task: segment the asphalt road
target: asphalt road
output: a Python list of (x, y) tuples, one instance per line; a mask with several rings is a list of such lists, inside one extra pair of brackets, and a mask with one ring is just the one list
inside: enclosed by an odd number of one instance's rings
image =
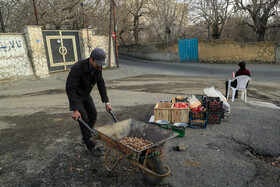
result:
[[(236, 64), (217, 64), (195, 63), (190, 63), (168, 62), (150, 61), (133, 58), (125, 56), (120, 56), (119, 61), (120, 61), (120, 65), (129, 66), (142, 69), (147, 72), (148, 71), (159, 73), (160, 72), (167, 75), (177, 75), (192, 76), (213, 77), (217, 77), (232, 78), (232, 72), (236, 72), (240, 67)], [(252, 76), (254, 80), (263, 81), (261, 80), (267, 81), (271, 80), (273, 81), (277, 80), (280, 81), (280, 65), (275, 65), (253, 64), (247, 64), (247, 68), (251, 71)]]
[[(68, 108), (68, 102), (65, 93), (65, 82), (68, 72), (52, 73), (49, 77), (37, 79), (33, 78), (0, 82), (0, 186), (148, 186), (143, 183), (141, 171), (137, 170), (128, 171), (123, 168), (127, 163), (123, 161), (111, 172), (106, 171), (103, 158), (91, 157), (86, 149), (78, 144), (81, 139), (81, 134), (76, 122), (71, 119), (71, 113)], [(206, 129), (197, 129), (187, 128), (183, 138), (174, 138), (166, 142), (164, 150), (164, 161), (171, 169), (171, 174), (157, 186), (247, 186), (280, 186), (280, 142), (279, 109), (246, 103), (237, 98), (233, 104), (230, 100), (231, 115), (219, 125), (208, 125)], [(205, 64), (187, 64), (163, 62), (149, 62), (126, 57), (120, 57), (120, 68), (105, 69), (103, 73), (112, 107), (117, 118), (120, 121), (130, 118), (147, 122), (152, 114), (155, 104), (160, 101), (168, 101), (173, 97), (179, 95), (203, 94), (203, 89), (214, 85), (216, 89), (224, 91), (224, 80), (231, 76), (231, 72), (236, 70), (237, 65)], [(262, 72), (267, 79), (254, 78), (249, 90), (248, 100), (268, 101), (279, 102), (279, 81), (265, 72), (277, 72), (280, 66), (262, 65), (256, 67), (251, 64), (248, 68)], [(98, 90), (94, 87), (92, 94), (98, 113), (97, 127), (114, 122), (111, 116), (105, 112), (104, 105), (100, 100)], [(173, 148), (183, 141), (187, 143), (188, 149), (179, 152)], [(228, 70), (229, 75), (225, 73), (226, 67), (232, 67)], [(216, 73), (217, 67), (221, 70)]]

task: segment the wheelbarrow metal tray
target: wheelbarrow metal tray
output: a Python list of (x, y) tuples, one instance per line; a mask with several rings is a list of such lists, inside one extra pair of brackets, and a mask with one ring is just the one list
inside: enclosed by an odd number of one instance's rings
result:
[[(111, 146), (120, 152), (129, 155), (140, 153), (143, 151), (153, 147), (157, 146), (166, 141), (177, 136), (178, 136), (178, 134), (171, 131), (166, 130), (150, 124), (130, 118), (130, 119), (125, 120), (103, 126), (96, 128), (96, 132), (97, 131), (100, 138), (107, 144)], [(130, 148), (124, 144), (119, 141), (124, 138), (126, 137), (133, 137), (142, 138), (146, 140), (148, 140), (154, 143), (153, 145), (142, 150), (138, 151)]]

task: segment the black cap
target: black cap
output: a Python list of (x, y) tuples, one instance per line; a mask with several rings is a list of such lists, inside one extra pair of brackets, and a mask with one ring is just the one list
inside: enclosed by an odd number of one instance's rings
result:
[(96, 60), (97, 65), (100, 66), (105, 66), (106, 64), (105, 60), (106, 58), (106, 54), (103, 50), (99, 48), (95, 48), (91, 53), (90, 57), (92, 57), (95, 62)]

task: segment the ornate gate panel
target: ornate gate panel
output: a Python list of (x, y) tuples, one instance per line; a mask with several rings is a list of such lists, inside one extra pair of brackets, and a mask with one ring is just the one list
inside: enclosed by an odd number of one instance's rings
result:
[(43, 31), (42, 30), (43, 34), (45, 47), (47, 56), (48, 64), (49, 71), (52, 72), (61, 71), (69, 69), (72, 65), (80, 59), (81, 59), (79, 42), (79, 38), (78, 31), (53, 30), (47, 30)]

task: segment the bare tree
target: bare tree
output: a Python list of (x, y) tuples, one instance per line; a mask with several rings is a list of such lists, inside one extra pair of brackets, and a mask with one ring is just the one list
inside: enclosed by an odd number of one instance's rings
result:
[(37, 4), (39, 10), (38, 13), (39, 19), (39, 23), (43, 24), (44, 25), (49, 25), (45, 27), (47, 27), (56, 29), (60, 29), (70, 27), (73, 25), (73, 22), (76, 21), (76, 11), (80, 11), (80, 15), (82, 15), (82, 10), (81, 12), (80, 10), (80, 3), (84, 2), (81, 0), (74, 0), (68, 1), (64, 0), (60, 1), (52, 0), (40, 0)]
[[(279, 0), (249, 0), (245, 1), (241, 0), (235, 0), (235, 3), (237, 10), (242, 10), (246, 12), (251, 19), (253, 21), (249, 22), (245, 22), (242, 24), (245, 24), (249, 26), (257, 33), (258, 37), (258, 41), (264, 41), (266, 32), (268, 29), (278, 27), (280, 26), (279, 13)], [(278, 10), (277, 12), (277, 8), (278, 6)]]
[(154, 29), (155, 31), (162, 40), (164, 42), (171, 42), (174, 37), (176, 37), (176, 35), (180, 35), (183, 29), (187, 27), (188, 21), (188, 5), (186, 1), (172, 0), (153, 0), (151, 1), (150, 12), (150, 23), (154, 24)]
[[(108, 21), (106, 9), (106, 0), (59, 0), (61, 1), (53, 0), (36, 0), (35, 5), (37, 12), (39, 25), (46, 29), (67, 29), (94, 28), (98, 27), (98, 30), (103, 30), (99, 28), (106, 28), (107, 26), (106, 22)], [(33, 0), (4, 0), (6, 1), (1, 1), (1, 5), (4, 4), (2, 11), (2, 19), (4, 23), (5, 28), (9, 31), (16, 32), (20, 30), (22, 26), (27, 25), (35, 25), (36, 23), (35, 14), (33, 4)], [(105, 24), (96, 24), (103, 22)]]
[(19, 2), (15, 0), (5, 0), (0, 2), (1, 8), (0, 7), (1, 11), (1, 30), (3, 31), (4, 28), (5, 32), (15, 32), (19, 31), (24, 24), (25, 23), (29, 23), (30, 19), (30, 15), (26, 15), (27, 13), (30, 14), (28, 11), (23, 12), (22, 10), (27, 10), (29, 6), (25, 5), (29, 2), (25, 1)]
[(219, 39), (223, 31), (225, 23), (226, 23), (228, 17), (232, 14), (233, 10), (234, 9), (230, 7), (232, 1), (228, 0), (197, 0), (199, 1), (194, 1), (194, 7), (198, 12), (196, 19), (198, 19), (198, 21), (202, 19), (207, 24), (207, 28), (210, 32), (211, 29), (211, 37), (214, 39)]
[(118, 33), (118, 38), (121, 40), (119, 44), (125, 45), (129, 43), (126, 40), (126, 39), (130, 34), (130, 28), (129, 30), (131, 23), (130, 25), (129, 13), (126, 8), (127, 7), (120, 5), (122, 4), (118, 4), (117, 9), (117, 17)]
[(143, 28), (144, 24), (142, 23), (141, 23), (140, 19), (146, 12), (147, 14), (147, 4), (148, 0), (126, 0), (125, 3), (126, 9), (131, 16), (132, 14), (132, 26), (130, 30), (132, 31), (134, 39), (135, 44), (139, 44), (139, 33), (144, 27)]

